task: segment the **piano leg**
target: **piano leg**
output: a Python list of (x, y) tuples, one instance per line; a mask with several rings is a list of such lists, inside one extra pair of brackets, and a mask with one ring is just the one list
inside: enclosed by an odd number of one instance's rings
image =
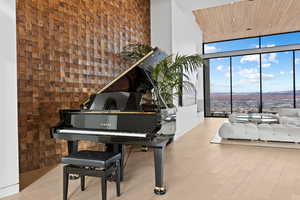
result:
[(155, 186), (154, 193), (158, 195), (163, 195), (166, 193), (166, 189), (164, 186), (164, 153), (165, 147), (157, 147), (159, 148), (154, 148), (154, 155), (155, 173)]
[(123, 181), (124, 179), (124, 167), (125, 151), (125, 145), (119, 144), (106, 144), (106, 151), (111, 152), (117, 153), (121, 153), (120, 171), (120, 181)]

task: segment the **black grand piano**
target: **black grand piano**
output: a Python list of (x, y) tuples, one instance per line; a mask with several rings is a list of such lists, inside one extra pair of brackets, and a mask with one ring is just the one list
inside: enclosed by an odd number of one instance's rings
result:
[[(160, 95), (154, 80), (152, 78), (151, 73), (156, 64), (166, 57), (165, 53), (156, 48), (130, 67), (98, 92), (90, 96), (88, 100), (82, 104), (80, 109), (76, 110), (60, 110), (60, 121), (55, 127), (51, 128), (51, 134), (53, 138), (67, 140), (69, 153), (76, 152), (78, 147), (78, 141), (91, 141), (105, 143), (107, 147), (105, 151), (121, 152), (123, 156), (121, 166), (123, 166), (124, 158), (124, 144), (131, 144), (154, 148), (155, 174), (155, 185), (154, 192), (157, 194), (165, 194), (166, 190), (164, 183), (164, 152), (166, 144), (172, 140), (175, 133), (176, 117), (174, 109), (169, 108)], [(123, 173), (121, 169), (121, 181), (123, 178)]]

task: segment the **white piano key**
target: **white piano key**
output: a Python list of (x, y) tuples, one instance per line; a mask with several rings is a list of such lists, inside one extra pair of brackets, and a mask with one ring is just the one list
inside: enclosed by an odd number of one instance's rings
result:
[(118, 136), (129, 137), (133, 137), (146, 138), (147, 134), (132, 133), (124, 132), (120, 132), (98, 131), (83, 130), (69, 129), (61, 129), (56, 131), (59, 133), (74, 134), (88, 134), (95, 135), (112, 136)]

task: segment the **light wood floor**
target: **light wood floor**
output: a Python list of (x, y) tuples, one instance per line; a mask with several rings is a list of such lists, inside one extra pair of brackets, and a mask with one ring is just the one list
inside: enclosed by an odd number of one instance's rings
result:
[[(247, 146), (210, 144), (209, 141), (215, 134), (223, 119), (206, 119), (205, 122), (182, 137), (168, 147), (167, 152), (166, 177), (168, 191), (166, 195), (158, 197), (153, 194), (153, 157), (151, 152), (135, 152), (130, 157), (126, 169), (125, 182), (122, 183), (122, 196), (118, 199), (115, 194), (115, 188), (113, 183), (109, 183), (108, 200), (115, 200), (119, 199), (126, 200), (196, 200), (200, 199), (207, 200), (300, 200), (300, 150), (291, 149), (268, 148)], [(25, 189), (19, 194), (2, 200), (58, 200), (62, 199), (62, 170), (60, 165), (50, 171), (40, 179)], [(69, 196), (71, 200), (99, 200), (99, 180), (96, 178), (88, 178), (87, 187), (87, 191), (81, 192), (79, 188), (79, 181), (72, 181)]]

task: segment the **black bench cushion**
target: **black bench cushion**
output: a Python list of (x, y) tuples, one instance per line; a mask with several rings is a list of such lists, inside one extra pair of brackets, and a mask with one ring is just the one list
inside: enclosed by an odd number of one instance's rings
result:
[(80, 166), (94, 167), (105, 168), (112, 164), (113, 163), (117, 160), (121, 158), (121, 154), (119, 153), (104, 152), (83, 150), (85, 151), (79, 151), (70, 155), (66, 156), (62, 158), (62, 163)]

